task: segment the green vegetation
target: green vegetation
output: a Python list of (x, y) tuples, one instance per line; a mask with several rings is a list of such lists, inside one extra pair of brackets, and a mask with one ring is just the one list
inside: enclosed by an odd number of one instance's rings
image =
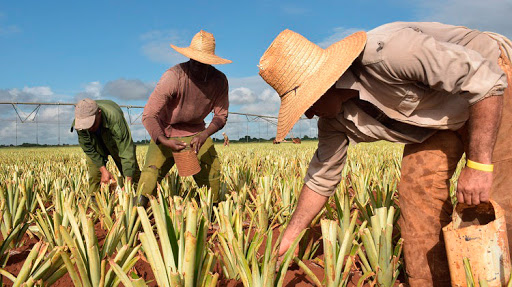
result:
[[(380, 286), (391, 286), (401, 271), (401, 241), (399, 235), (392, 234), (399, 212), (396, 202), (402, 146), (385, 143), (361, 144), (350, 148), (346, 167), (342, 173), (342, 182), (322, 213), (312, 222), (323, 234), (323, 238), (313, 236), (311, 230), (302, 234), (302, 240), (295, 243), (299, 251), (298, 257), (291, 250), (283, 260), (278, 259), (276, 246), (295, 206), (309, 162), (316, 148), (317, 141), (303, 141), (300, 145), (288, 143), (277, 145), (269, 143), (233, 143), (228, 147), (216, 146), (222, 165), (221, 192), (227, 200), (212, 208), (206, 189), (197, 189), (191, 178), (179, 179), (175, 167), (163, 181), (160, 190), (151, 201), (151, 206), (147, 211), (133, 206), (134, 191), (129, 188), (110, 191), (105, 188), (95, 195), (94, 202), (87, 192), (87, 173), (85, 169), (85, 154), (77, 147), (0, 148), (0, 212), (3, 216), (0, 272), (9, 280), (19, 282), (18, 276), (43, 284), (56, 281), (66, 268), (77, 285), (114, 286), (121, 282), (126, 286), (146, 286), (145, 278), (139, 278), (132, 266), (141, 258), (150, 263), (159, 285), (213, 286), (221, 280), (237, 280), (247, 286), (282, 286), (289, 263), (295, 262), (315, 285), (345, 286), (356, 274), (360, 285), (368, 283)], [(24, 244), (19, 235), (24, 233), (39, 239), (41, 243), (35, 245), (22, 274), (9, 274), (4, 268), (10, 255), (9, 251)], [(307, 261), (314, 262), (325, 268), (325, 277), (317, 278), (306, 265)], [(147, 146), (138, 146), (139, 165), (143, 165)], [(93, 231), (102, 228), (107, 235), (101, 243)], [(109, 162), (108, 168), (118, 174), (113, 162)]]

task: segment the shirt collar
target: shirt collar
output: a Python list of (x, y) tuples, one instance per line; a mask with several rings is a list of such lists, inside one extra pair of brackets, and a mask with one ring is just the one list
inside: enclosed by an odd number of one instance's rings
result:
[(335, 85), (336, 85), (336, 88), (343, 89), (348, 89), (359, 90), (357, 83), (357, 79), (353, 73), (350, 68), (338, 79), (338, 80)]

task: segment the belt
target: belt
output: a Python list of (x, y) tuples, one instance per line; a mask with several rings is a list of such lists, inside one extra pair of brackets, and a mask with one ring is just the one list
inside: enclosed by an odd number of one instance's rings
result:
[(416, 126), (401, 122), (393, 119), (389, 117), (382, 111), (370, 102), (358, 98), (356, 99), (350, 99), (353, 103), (366, 113), (387, 128), (394, 131), (407, 135), (412, 133), (416, 133), (419, 131), (423, 132), (427, 132), (432, 131), (432, 129)]

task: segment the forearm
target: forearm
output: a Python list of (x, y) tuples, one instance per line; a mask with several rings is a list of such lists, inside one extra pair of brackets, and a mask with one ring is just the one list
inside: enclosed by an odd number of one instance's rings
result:
[(206, 133), (204, 134), (208, 136), (206, 137), (209, 137), (215, 133), (219, 130), (221, 129), (215, 123), (211, 122), (208, 126), (202, 133)]
[(309, 226), (312, 221), (322, 209), (327, 201), (329, 197), (320, 194), (314, 191), (304, 184), (300, 195), (298, 201), (297, 206), (287, 227), (285, 233), (286, 238), (295, 238), (305, 229)]
[(490, 96), (478, 102), (470, 107), (470, 118), (468, 123), (469, 143), (466, 158), (479, 163), (490, 164), (492, 159), (492, 155), (496, 139), (497, 131), (500, 123), (502, 104), (503, 100), (502, 96)]
[(164, 132), (160, 126), (156, 118), (152, 116), (147, 116), (143, 117), (142, 122), (148, 133), (153, 141), (157, 144), (158, 144), (162, 141), (160, 141), (161, 137), (165, 137), (165, 133)]

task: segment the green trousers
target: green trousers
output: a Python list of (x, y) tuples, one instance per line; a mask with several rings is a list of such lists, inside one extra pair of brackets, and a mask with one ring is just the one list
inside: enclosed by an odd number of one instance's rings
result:
[[(145, 164), (141, 174), (138, 193), (147, 196), (155, 193), (157, 184), (163, 179), (175, 163), (171, 149), (162, 145), (157, 145), (152, 139), (151, 141), (146, 156)], [(205, 186), (211, 189), (213, 202), (219, 202), (220, 178), (220, 162), (211, 138), (208, 138), (199, 151), (197, 155), (201, 168), (200, 172), (193, 176), (196, 183), (199, 187)], [(194, 136), (178, 137), (173, 139), (183, 141), (189, 144), (193, 137)]]
[[(91, 195), (100, 190), (101, 182), (101, 173), (99, 168), (92, 160), (89, 156), (86, 156), (88, 172), (89, 189), (88, 191)], [(139, 167), (135, 159), (136, 166), (135, 171), (133, 175), (132, 180), (135, 189), (137, 188), (137, 184), (141, 175)], [(124, 177), (122, 169), (121, 159), (118, 155), (114, 155), (110, 154), (122, 176)], [(123, 182), (119, 180), (118, 184), (122, 187), (123, 186)]]

